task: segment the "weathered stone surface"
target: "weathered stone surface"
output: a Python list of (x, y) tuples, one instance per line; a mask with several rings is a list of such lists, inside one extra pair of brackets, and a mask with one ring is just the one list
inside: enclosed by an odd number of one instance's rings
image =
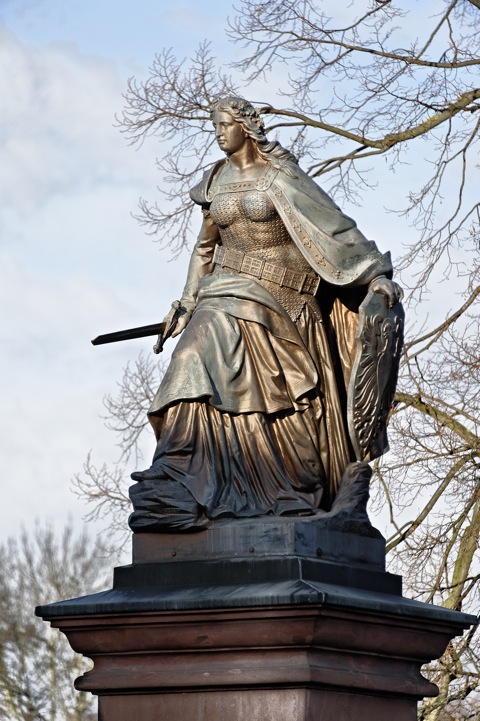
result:
[(333, 521), (337, 516), (320, 515), (303, 518), (280, 518), (276, 517), (242, 520), (230, 519), (213, 523), (209, 529), (198, 533), (183, 534), (173, 533), (141, 533), (133, 535), (133, 563), (146, 563), (170, 561), (175, 562), (190, 560), (252, 558), (294, 555), (353, 565), (363, 568), (385, 569), (385, 542), (380, 533), (367, 522), (353, 532), (338, 530)]
[(415, 721), (416, 699), (436, 694), (436, 688), (419, 673), (422, 664), (441, 654), (449, 640), (473, 621), (471, 617), (409, 601), (397, 595), (297, 580), (259, 583), (257, 579), (243, 585), (202, 586), (198, 576), (193, 577), (189, 590), (181, 586), (128, 586), (128, 579), (147, 584), (143, 567), (135, 577), (127, 569), (116, 577), (116, 605), (106, 603), (102, 594), (39, 609), (39, 613), (65, 633), (74, 649), (95, 661), (93, 669), (76, 681), (76, 688), (99, 695), (101, 721), (179, 720), (212, 721), (255, 719), (266, 721), (314, 721), (324, 718), (346, 721), (367, 717), (372, 721)]
[[(98, 694), (101, 721), (226, 721), (316, 721), (320, 719), (386, 721), (415, 721), (417, 699), (435, 694), (437, 689), (420, 674), (421, 665), (442, 654), (449, 640), (475, 621), (474, 617), (402, 598), (400, 577), (386, 573), (377, 555), (383, 539), (368, 537), (364, 563), (355, 549), (355, 536), (349, 534), (340, 542), (334, 532), (298, 520), (284, 525), (275, 520), (254, 532), (248, 524), (234, 528), (227, 524), (202, 534), (140, 536), (134, 539), (134, 564), (115, 569), (113, 586), (111, 590), (38, 608), (36, 613), (64, 632), (73, 648), (94, 661), (93, 669), (76, 681), (76, 688)], [(334, 557), (337, 538), (341, 557), (354, 556), (358, 562), (340, 563), (317, 556), (317, 542), (323, 532), (325, 557)], [(238, 555), (228, 560), (231, 548), (237, 544)], [(195, 548), (195, 539), (205, 541)]]
[(118, 721), (173, 721), (177, 719), (197, 721), (297, 721), (320, 721), (334, 719), (349, 721), (384, 719), (388, 716), (388, 721), (403, 721), (416, 718), (416, 702), (403, 699), (388, 699), (388, 711), (385, 711), (386, 698), (354, 694), (305, 689), (261, 689), (242, 694), (235, 690), (216, 692), (193, 692), (179, 695), (169, 694), (150, 695), (142, 694), (135, 695), (135, 705), (126, 704), (123, 696), (105, 696), (100, 699), (101, 719), (114, 719)]

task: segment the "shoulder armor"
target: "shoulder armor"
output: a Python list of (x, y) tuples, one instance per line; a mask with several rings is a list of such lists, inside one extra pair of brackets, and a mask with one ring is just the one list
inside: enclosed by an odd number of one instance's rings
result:
[(221, 160), (215, 163), (208, 169), (204, 173), (201, 181), (190, 190), (190, 197), (194, 203), (203, 206), (210, 204), (207, 198), (207, 192), (214, 174), (219, 168), (222, 165), (227, 161)]

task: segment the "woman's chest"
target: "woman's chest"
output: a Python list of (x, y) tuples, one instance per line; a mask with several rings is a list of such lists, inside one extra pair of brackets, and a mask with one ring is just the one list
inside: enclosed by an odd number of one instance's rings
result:
[(211, 203), (210, 210), (212, 218), (219, 228), (225, 228), (239, 222), (266, 223), (274, 221), (277, 215), (274, 205), (266, 193), (253, 189), (241, 192), (223, 192), (220, 190), (216, 193)]

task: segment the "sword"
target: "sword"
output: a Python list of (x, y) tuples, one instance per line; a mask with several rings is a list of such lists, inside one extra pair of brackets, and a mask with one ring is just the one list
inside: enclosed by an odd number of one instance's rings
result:
[(173, 301), (171, 310), (162, 322), (100, 335), (91, 341), (93, 346), (151, 336), (158, 335), (157, 341), (153, 347), (153, 351), (157, 354), (162, 352), (165, 341), (170, 337), (175, 328), (179, 316), (180, 306), (180, 301)]

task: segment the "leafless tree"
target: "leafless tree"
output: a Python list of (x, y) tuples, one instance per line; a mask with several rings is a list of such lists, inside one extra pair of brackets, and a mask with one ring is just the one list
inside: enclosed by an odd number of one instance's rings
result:
[[(411, 596), (450, 607), (478, 613), (480, 516), (479, 441), (480, 398), (479, 247), (478, 155), (480, 119), (480, 32), (480, 2), (476, 0), (446, 0), (407, 4), (391, 0), (361, 0), (349, 5), (317, 0), (240, 0), (236, 15), (229, 21), (228, 34), (243, 52), (226, 74), (217, 67), (208, 44), (202, 44), (191, 60), (179, 62), (170, 50), (156, 56), (147, 82), (129, 81), (125, 110), (118, 122), (131, 143), (141, 143), (152, 135), (160, 144), (161, 200), (153, 204), (142, 200), (139, 219), (151, 233), (178, 252), (190, 241), (192, 207), (187, 192), (213, 158), (209, 119), (212, 99), (231, 91), (251, 97), (252, 86), (259, 94), (257, 105), (269, 126), (301, 159), (302, 164), (338, 201), (361, 202), (364, 194), (381, 183), (386, 167), (393, 183), (397, 169), (409, 163), (412, 168), (409, 191), (394, 210), (411, 221), (411, 242), (397, 262), (409, 291), (409, 328), (399, 386), (390, 420), (390, 454), (375, 465), (374, 505), (390, 508), (392, 534), (387, 543), (390, 567), (402, 571)], [(419, 712), (422, 721), (474, 718), (469, 711), (480, 690), (480, 644), (474, 630), (462, 640), (452, 643), (443, 658), (428, 670), (440, 689), (440, 696), (422, 705)], [(126, 455), (134, 450), (146, 406), (156, 384), (156, 368), (144, 358), (140, 360), (115, 401), (107, 399), (107, 409)], [(123, 515), (128, 504), (118, 477), (105, 468), (99, 472), (87, 466), (86, 478), (77, 478), (77, 490), (93, 502), (93, 515), (113, 506)], [(452, 299), (443, 321), (432, 324), (424, 315), (420, 301), (425, 294), (438, 292), (438, 279), (442, 280), (441, 295)], [(280, 72), (283, 84), (272, 102), (271, 87)]]
[(162, 360), (153, 361), (151, 356), (145, 356), (142, 352), (133, 364), (127, 364), (122, 379), (117, 385), (118, 391), (117, 395), (107, 395), (104, 399), (105, 414), (104, 419), (107, 427), (117, 434), (119, 450), (118, 462), (111, 466), (105, 463), (95, 466), (90, 452), (84, 464), (83, 472), (76, 474), (72, 482), (72, 487), (75, 494), (88, 502), (91, 508), (85, 517), (86, 522), (102, 519), (108, 527), (111, 539), (116, 542), (119, 548), (123, 548), (130, 537), (126, 521), (131, 508), (126, 481), (131, 470), (131, 463), (137, 465), (142, 457), (139, 445), (140, 438), (148, 426), (147, 413), (166, 366)]
[(111, 571), (112, 555), (105, 545), (91, 542), (86, 533), (75, 534), (70, 524), (60, 533), (55, 533), (52, 526), (37, 526), (30, 532), (22, 531), (18, 539), (12, 538), (0, 546), (1, 569), (0, 578), (0, 720), (5, 721), (93, 721), (97, 718), (91, 694), (73, 692), (72, 681), (86, 670), (83, 657), (73, 652), (62, 634), (34, 615), (34, 607), (63, 599), (83, 595), (108, 586), (108, 575)]

